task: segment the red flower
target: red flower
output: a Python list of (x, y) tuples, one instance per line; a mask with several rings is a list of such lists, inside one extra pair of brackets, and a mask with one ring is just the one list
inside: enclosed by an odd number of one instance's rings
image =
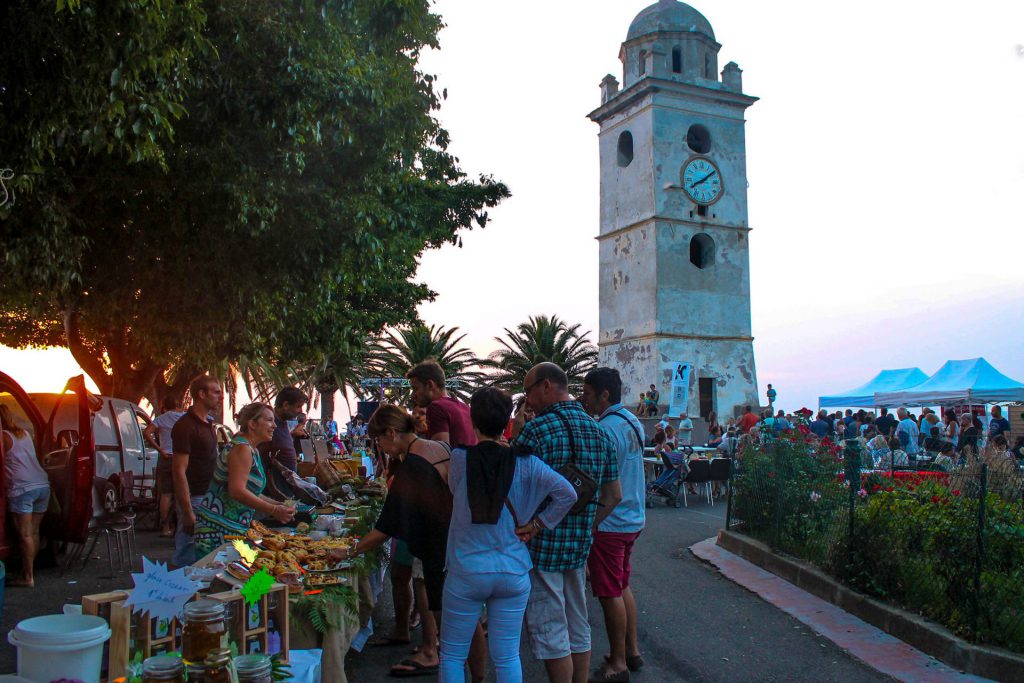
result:
[(876, 484), (876, 485), (873, 486), (871, 492), (874, 493), (880, 490), (881, 486)]
[(961, 491), (959, 490), (953, 490), (952, 493), (955, 496), (959, 496), (961, 495)]
[(809, 428), (805, 425), (804, 424), (800, 424), (797, 428), (800, 433), (805, 436), (809, 434), (810, 432)]
[(938, 503), (941, 499), (937, 495), (933, 495), (930, 500), (934, 505), (934, 503)]
[(769, 472), (767, 476), (768, 476), (770, 479), (775, 477), (775, 473), (773, 472)]
[(894, 488), (892, 486), (888, 486), (885, 490), (886, 492), (890, 492), (894, 491)]

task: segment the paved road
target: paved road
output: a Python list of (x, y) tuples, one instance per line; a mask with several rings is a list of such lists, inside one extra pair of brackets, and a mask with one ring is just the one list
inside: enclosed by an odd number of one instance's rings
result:
[[(708, 507), (691, 499), (691, 508), (677, 510), (660, 505), (649, 511), (648, 527), (638, 543), (634, 557), (633, 585), (640, 609), (640, 640), (647, 667), (633, 679), (650, 683), (721, 681), (833, 681), (852, 682), (889, 680), (779, 610), (722, 577), (714, 569), (693, 557), (687, 549), (693, 543), (715, 535), (724, 524), (725, 504)], [(106, 579), (105, 550), (102, 559), (92, 558), (84, 569), (62, 579), (54, 568), (38, 571), (38, 588), (33, 590), (14, 588), (7, 589), (0, 630), (0, 673), (15, 671), (15, 652), (3, 636), (22, 618), (59, 611), (65, 602), (79, 603), (81, 595), (122, 588), (131, 584), (126, 573), (114, 580)], [(353, 653), (346, 659), (351, 683), (368, 683), (383, 680), (390, 664), (404, 656), (401, 648), (370, 648), (363, 653)], [(151, 533), (138, 534), (139, 551), (154, 559), (169, 560), (170, 542)], [(598, 604), (592, 599), (590, 609), (595, 652), (598, 656), (608, 651)], [(526, 681), (544, 681), (543, 667), (523, 649)], [(389, 597), (386, 593), (374, 619), (386, 629), (392, 617)]]
[[(648, 664), (633, 680), (651, 683), (723, 681), (834, 681), (846, 683), (890, 680), (751, 593), (720, 576), (717, 571), (692, 556), (687, 547), (713, 535), (724, 526), (725, 504), (708, 507), (690, 496), (691, 508), (676, 510), (660, 504), (648, 511), (648, 527), (638, 542), (634, 556), (632, 583), (640, 611), (639, 632), (642, 652)], [(351, 653), (347, 660), (351, 683), (386, 680), (387, 667), (405, 654), (401, 648), (369, 648), (363, 653)], [(590, 608), (595, 658), (608, 651), (599, 607), (592, 598)], [(524, 647), (523, 654), (526, 681), (545, 681), (543, 668)], [(385, 597), (374, 618), (386, 628), (392, 620), (390, 601)]]

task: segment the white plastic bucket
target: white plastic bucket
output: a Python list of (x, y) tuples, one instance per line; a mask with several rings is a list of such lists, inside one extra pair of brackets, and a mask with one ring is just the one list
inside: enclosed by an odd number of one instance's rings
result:
[(21, 621), (8, 635), (9, 643), (18, 648), (18, 675), (40, 683), (48, 683), (62, 678), (79, 679), (87, 683), (99, 683), (102, 663), (103, 643), (109, 639), (111, 632), (105, 620), (99, 616), (58, 614), (36, 617)]

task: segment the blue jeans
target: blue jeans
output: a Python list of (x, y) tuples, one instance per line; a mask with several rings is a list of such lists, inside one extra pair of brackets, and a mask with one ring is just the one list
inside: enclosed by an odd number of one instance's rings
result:
[[(177, 524), (174, 537), (175, 547), (171, 562), (174, 566), (179, 568), (191, 565), (196, 561), (193, 535), (190, 533), (185, 533), (182, 523), (182, 510), (175, 499), (175, 505), (177, 516)], [(204, 497), (205, 496), (191, 496), (190, 499), (193, 512), (198, 508)]]
[(449, 573), (445, 582), (440, 638), (440, 683), (464, 683), (464, 669), (474, 632), (481, 614), (482, 607), (486, 604), (488, 617), (488, 646), (497, 677), (497, 683), (521, 683), (523, 679), (520, 657), (520, 640), (524, 616), (531, 585), (529, 575), (489, 573), (468, 575)]

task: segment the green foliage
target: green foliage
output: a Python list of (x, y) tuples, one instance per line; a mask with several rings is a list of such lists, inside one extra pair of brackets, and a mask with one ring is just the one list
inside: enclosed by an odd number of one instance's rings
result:
[[(441, 103), (432, 77), (417, 70), (419, 50), (435, 46), (440, 22), (425, 0), (294, 2), (161, 2), (120, 0), (51, 14), (25, 2), (4, 5), (5, 27), (20, 38), (6, 42), (5, 80), (24, 101), (16, 122), (4, 121), (0, 148), (13, 150), (19, 199), (3, 218), (2, 237), (16, 239), (7, 253), (0, 282), (0, 342), (15, 346), (64, 344), (105, 393), (136, 399), (163, 379), (170, 366), (210, 368), (227, 359), (258, 358), (268, 363), (316, 365), (339, 349), (386, 326), (414, 322), (416, 305), (433, 294), (413, 277), (422, 250), (456, 242), (458, 231), (487, 223), (486, 209), (508, 195), (507, 188), (488, 177), (468, 179), (447, 150), (448, 135), (432, 115)], [(109, 114), (102, 103), (127, 89), (125, 114)], [(53, 49), (58, 52), (58, 79), (47, 57)]]
[(744, 532), (788, 553), (801, 554), (806, 550), (823, 559), (827, 551), (827, 544), (821, 542), (829, 537), (843, 517), (848, 490), (837, 478), (839, 465), (837, 447), (828, 442), (815, 442), (798, 430), (764, 444), (746, 443), (738, 456), (742, 464), (743, 476), (736, 479), (732, 515), (742, 522)]
[(477, 369), (479, 361), (473, 352), (460, 344), (466, 335), (458, 335), (460, 328), (417, 324), (392, 331), (376, 341), (368, 359), (368, 371), (383, 377), (404, 377), (410, 369), (421, 362), (428, 360), (437, 361), (444, 371), (446, 379), (459, 381), (461, 386), (450, 391), (464, 400), (482, 380), (483, 374)]
[(194, 63), (209, 56), (212, 48), (202, 34), (205, 18), (201, 1), (155, 2), (148, 0), (117, 0), (101, 3), (25, 0), (10, 0), (0, 4), (0, 23), (7, 38), (0, 42), (0, 65), (3, 85), (0, 112), (0, 164), (13, 170), (14, 205), (0, 212), (0, 240), (4, 245), (3, 271), (31, 275), (32, 281), (59, 288), (73, 286), (82, 276), (80, 264), (90, 240), (82, 233), (81, 198), (75, 191), (81, 179), (91, 173), (90, 164), (94, 159), (116, 159), (123, 167), (133, 162), (148, 162), (158, 167), (165, 164), (166, 146), (173, 138), (174, 123), (184, 115), (186, 93), (195, 83)]
[(482, 367), (494, 369), (489, 382), (512, 393), (522, 392), (524, 379), (529, 369), (542, 362), (552, 362), (562, 368), (569, 377), (570, 391), (577, 394), (581, 392), (583, 379), (587, 372), (596, 366), (597, 349), (588, 339), (589, 332), (580, 332), (580, 324), (570, 325), (556, 316), (530, 316), (527, 321), (518, 325), (515, 330), (505, 329), (506, 336), (495, 338), (501, 347), (480, 363)]
[[(733, 514), (738, 530), (769, 543), (772, 547), (815, 564), (853, 588), (928, 617), (973, 640), (1024, 652), (1024, 503), (1020, 498), (1020, 474), (1015, 470), (981, 470), (980, 466), (951, 473), (948, 482), (920, 477), (893, 480), (876, 473), (867, 474), (852, 495), (840, 478), (845, 464), (836, 446), (816, 444), (798, 430), (768, 444), (748, 443), (739, 454), (742, 472), (734, 481)], [(982, 479), (989, 490), (982, 501)]]
[(323, 633), (330, 629), (344, 629), (343, 619), (346, 614), (353, 616), (357, 614), (358, 606), (358, 594), (349, 586), (337, 585), (339, 586), (329, 586), (312, 595), (305, 593), (298, 597), (293, 606), (299, 613), (304, 615), (317, 632)]

